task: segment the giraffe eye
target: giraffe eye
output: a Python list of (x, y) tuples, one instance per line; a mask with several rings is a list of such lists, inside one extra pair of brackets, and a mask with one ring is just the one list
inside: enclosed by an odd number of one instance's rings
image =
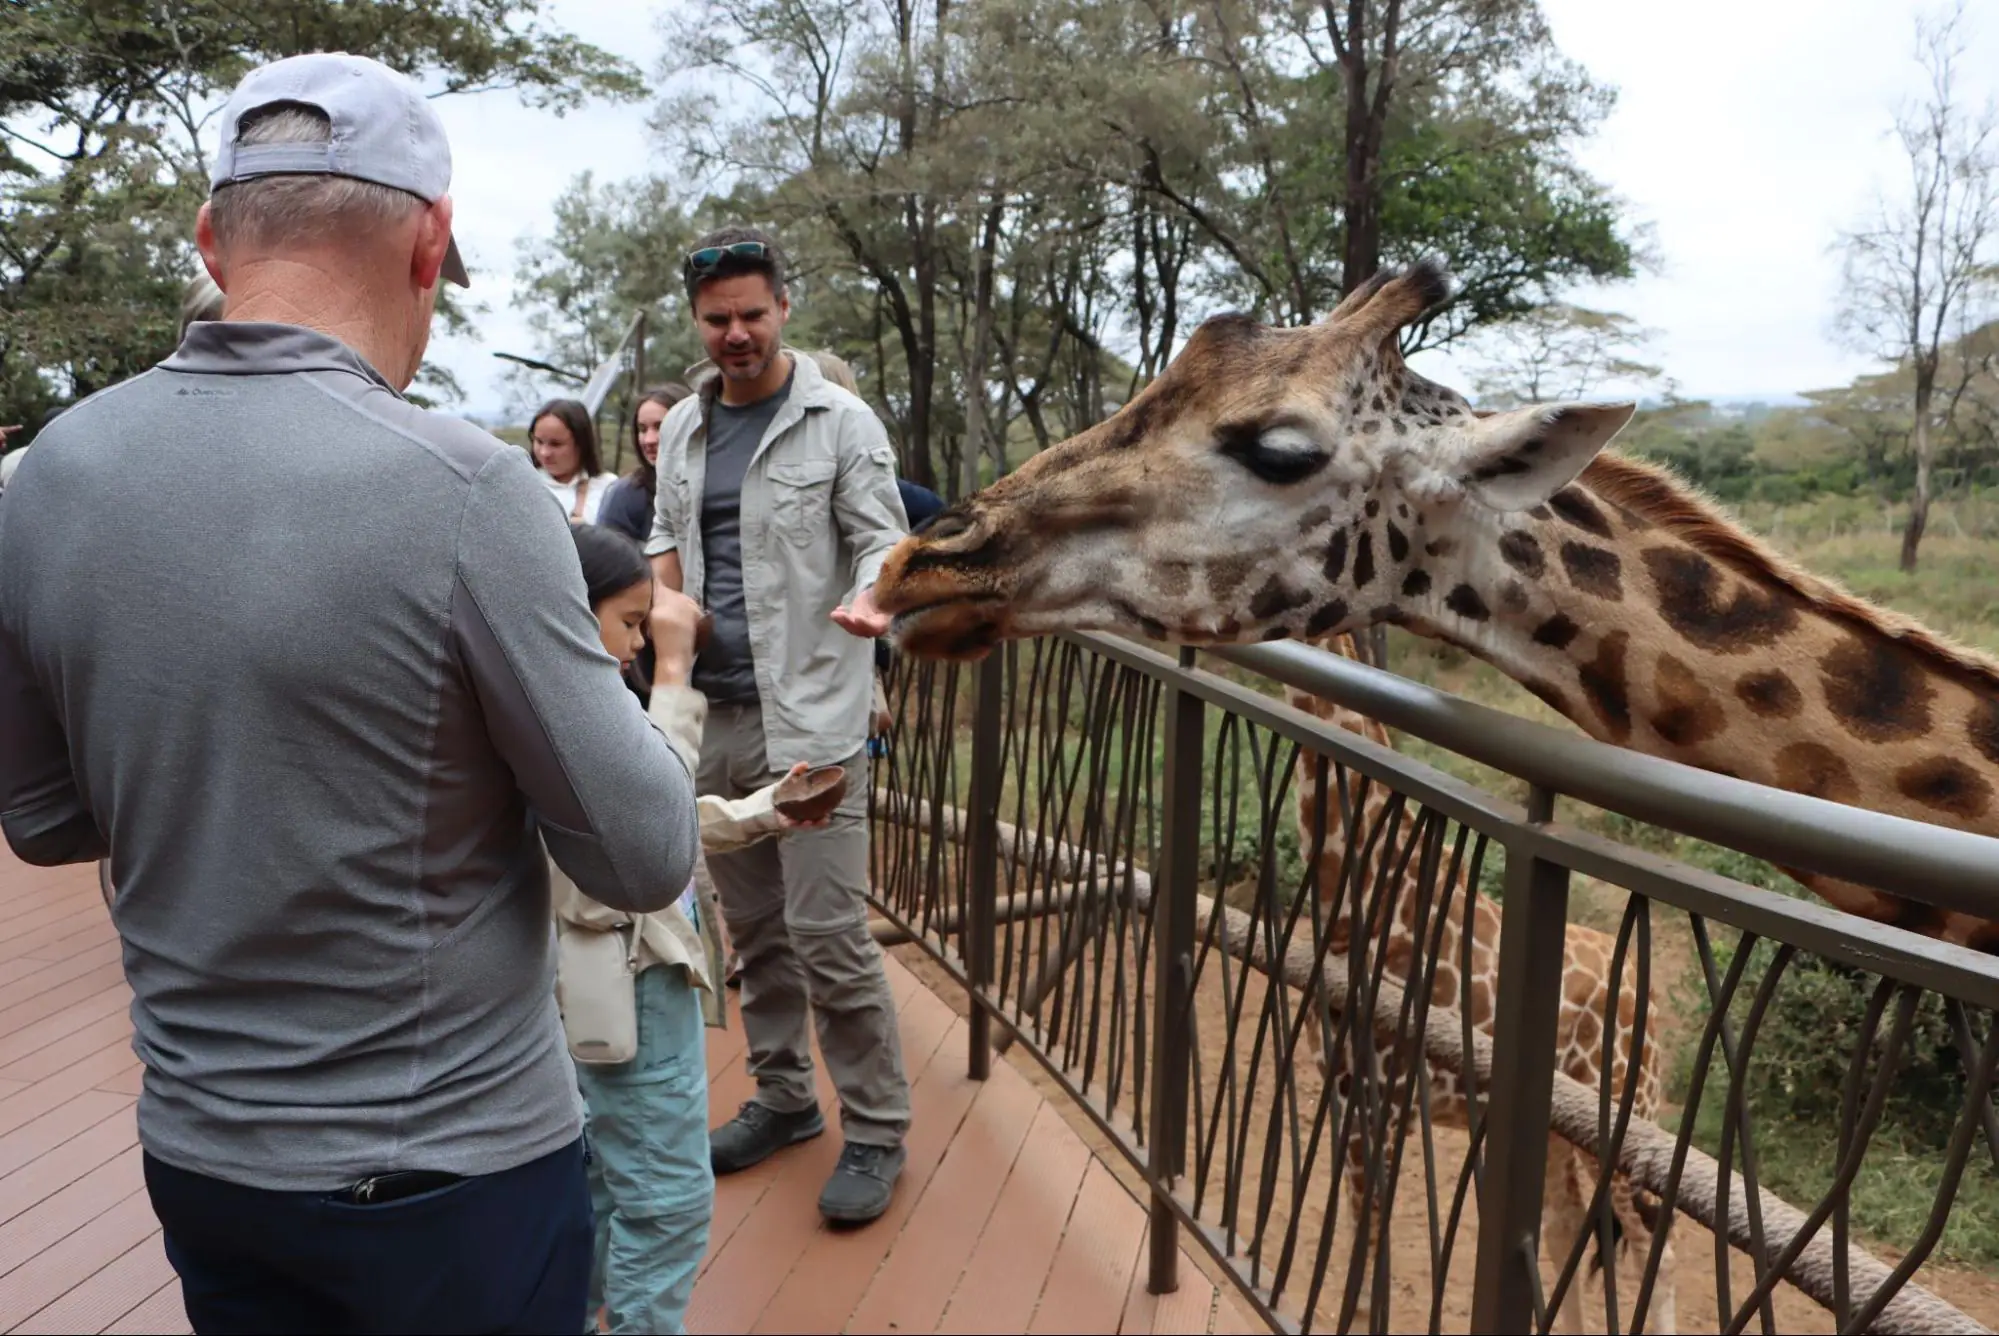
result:
[(1273, 485), (1286, 486), (1301, 482), (1324, 469), (1330, 461), (1330, 454), (1310, 435), (1299, 427), (1288, 425), (1265, 426), (1253, 423), (1225, 425), (1217, 428), (1217, 447), (1220, 453), (1235, 460), (1257, 477)]

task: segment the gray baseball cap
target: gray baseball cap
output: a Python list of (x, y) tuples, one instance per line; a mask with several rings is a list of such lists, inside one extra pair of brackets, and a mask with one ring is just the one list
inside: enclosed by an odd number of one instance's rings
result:
[[(349, 177), (401, 190), (432, 204), (449, 190), (452, 157), (443, 124), (418, 87), (401, 74), (369, 58), (336, 51), (287, 57), (250, 71), (232, 92), (221, 113), (220, 145), (211, 173), (211, 188), (271, 175), (328, 174)], [(332, 126), (329, 142), (238, 145), (236, 139), (244, 115), (281, 102), (303, 104), (325, 112)], [(470, 285), (454, 236), (445, 255), (441, 276), (463, 288)]]

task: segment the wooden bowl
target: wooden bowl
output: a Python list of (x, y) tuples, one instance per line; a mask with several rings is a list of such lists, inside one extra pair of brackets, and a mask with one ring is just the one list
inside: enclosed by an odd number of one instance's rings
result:
[(790, 820), (802, 823), (816, 822), (828, 818), (843, 799), (848, 788), (844, 767), (836, 764), (815, 768), (798, 775), (789, 775), (779, 782), (773, 795), (775, 810)]

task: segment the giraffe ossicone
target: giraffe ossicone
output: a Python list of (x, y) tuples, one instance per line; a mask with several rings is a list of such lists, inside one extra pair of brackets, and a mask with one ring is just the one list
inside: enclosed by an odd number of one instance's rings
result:
[[(1001, 641), (1067, 630), (1126, 630), (1185, 645), (1328, 636), (1384, 622), (1456, 644), (1498, 667), (1598, 740), (1772, 786), (1933, 823), (1999, 836), (1999, 664), (1794, 567), (1669, 473), (1603, 449), (1631, 418), (1635, 405), (1562, 403), (1485, 413), (1404, 365), (1397, 335), (1449, 297), (1443, 266), (1427, 261), (1362, 285), (1319, 325), (1282, 329), (1231, 316), (1205, 322), (1165, 371), (1110, 419), (1035, 456), (1014, 473), (949, 508), (891, 552), (873, 592), (900, 648), (919, 657), (976, 658)], [(1836, 908), (1964, 946), (1999, 951), (1999, 924), (1816, 874), (1791, 873)]]

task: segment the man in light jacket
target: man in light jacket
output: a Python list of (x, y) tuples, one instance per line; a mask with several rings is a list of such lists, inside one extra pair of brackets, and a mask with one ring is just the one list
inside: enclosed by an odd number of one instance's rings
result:
[(873, 712), (872, 639), (888, 627), (868, 595), (881, 564), (908, 526), (896, 485), (893, 450), (878, 419), (858, 397), (828, 381), (815, 360), (782, 347), (789, 310), (784, 257), (774, 238), (739, 226), (704, 237), (683, 261), (691, 308), (713, 368), (689, 373), (697, 395), (674, 406), (662, 424), (655, 517), (647, 550), (660, 583), (699, 599), (713, 619), (709, 641), (694, 665), (693, 683), (710, 702), (697, 779), (700, 792), (737, 798), (763, 787), (798, 762), (844, 764), (854, 780), (829, 826), (708, 860), (732, 943), (742, 959), (741, 1008), (757, 1094), (710, 1137), (715, 1173), (735, 1173), (825, 1129), (814, 1086), (808, 1015), (812, 1016), (840, 1103), (845, 1146), (818, 1204), (828, 1220), (870, 1222), (886, 1210), (903, 1163), (910, 1103), (892, 997), (867, 921), (866, 740)]

